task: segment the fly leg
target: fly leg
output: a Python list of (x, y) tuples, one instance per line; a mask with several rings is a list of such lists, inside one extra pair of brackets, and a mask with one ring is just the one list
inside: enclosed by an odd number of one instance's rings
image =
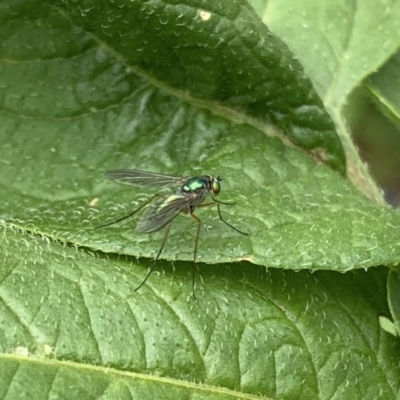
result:
[(233, 203), (224, 202), (214, 199), (216, 198), (211, 198), (213, 199), (213, 202), (202, 204), (197, 206), (197, 208), (205, 207), (210, 206), (217, 205), (218, 215), (219, 215), (219, 219), (227, 225), (232, 229), (241, 234), (246, 236), (249, 234), (240, 230), (229, 223), (225, 220), (223, 218), (221, 214), (220, 208), (220, 204), (229, 205), (235, 205), (234, 201)]
[(153, 265), (149, 270), (145, 278), (142, 282), (135, 290), (136, 291), (138, 291), (146, 282), (154, 270), (156, 266), (156, 263), (158, 259), (161, 254), (167, 240), (172, 223), (172, 220), (167, 226), (164, 237), (159, 250), (154, 260)]
[(197, 265), (196, 266), (196, 261), (198, 248), (198, 244), (201, 226), (201, 220), (193, 213), (195, 208), (196, 207), (191, 207), (190, 206), (189, 211), (182, 211), (185, 213), (189, 213), (189, 214), (194, 220), (198, 224), (197, 227), (196, 240), (195, 240), (193, 265), (192, 276), (192, 294), (194, 299), (196, 300), (195, 291), (195, 277)]
[[(192, 278), (192, 291), (194, 299), (196, 299), (195, 292), (195, 282), (196, 262), (196, 258), (197, 254), (199, 237), (200, 233), (201, 225), (201, 221), (194, 213), (194, 207), (190, 207), (189, 211), (183, 211), (184, 213), (188, 213), (198, 224), (195, 244), (194, 251), (194, 260)], [(220, 208), (220, 204), (229, 205), (233, 205), (236, 203), (229, 203), (221, 202), (213, 198), (213, 202), (201, 204), (196, 207), (200, 208), (212, 206), (216, 204), (218, 212), (219, 219), (234, 230), (244, 235), (248, 235), (248, 233), (243, 232), (238, 229), (224, 220), (221, 214)]]

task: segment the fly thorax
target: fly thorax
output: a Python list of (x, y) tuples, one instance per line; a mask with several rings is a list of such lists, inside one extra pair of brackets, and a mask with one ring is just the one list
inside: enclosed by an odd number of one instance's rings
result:
[(199, 177), (195, 177), (190, 179), (182, 186), (182, 190), (185, 192), (191, 192), (204, 191), (202, 190), (208, 191), (208, 187), (207, 182), (205, 179)]

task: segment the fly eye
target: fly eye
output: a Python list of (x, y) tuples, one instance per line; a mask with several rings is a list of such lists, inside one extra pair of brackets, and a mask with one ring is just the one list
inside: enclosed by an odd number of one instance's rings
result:
[(212, 185), (212, 191), (215, 195), (219, 194), (220, 190), (221, 190), (221, 186), (218, 180), (213, 180)]

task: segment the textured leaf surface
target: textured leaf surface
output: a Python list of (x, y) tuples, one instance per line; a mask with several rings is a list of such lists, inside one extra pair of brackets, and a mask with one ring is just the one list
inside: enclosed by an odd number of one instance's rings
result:
[[(245, 259), (263, 265), (296, 269), (315, 268), (346, 270), (355, 267), (365, 267), (395, 262), (399, 259), (400, 243), (397, 233), (400, 222), (400, 215), (388, 209), (374, 207), (347, 183), (327, 168), (316, 164), (302, 151), (283, 144), (279, 138), (267, 136), (268, 127), (238, 122), (229, 112), (218, 115), (164, 91), (154, 83), (129, 68), (109, 51), (61, 16), (58, 10), (47, 9), (47, 19), (38, 26), (43, 35), (56, 27), (64, 34), (64, 41), (53, 42), (54, 49), (43, 44), (38, 49), (43, 60), (33, 59), (34, 53), (14, 54), (19, 62), (3, 62), (6, 92), (2, 120), (2, 164), (3, 214), (12, 218), (19, 227), (36, 231), (51, 237), (106, 251), (142, 256), (153, 256), (158, 249), (161, 235), (136, 235), (132, 224), (97, 230), (93, 227), (129, 212), (139, 198), (132, 189), (104, 181), (103, 174), (107, 169), (134, 168), (177, 174), (213, 173), (224, 177), (223, 199), (234, 200), (238, 204), (223, 209), (225, 218), (249, 233), (250, 237), (243, 237), (219, 222), (215, 210), (202, 210), (201, 215), (207, 227), (203, 232), (198, 259), (211, 263)], [(193, 259), (194, 223), (178, 218), (164, 255), (168, 259)], [(31, 29), (38, 29), (31, 19), (37, 16), (28, 8), (30, 17), (25, 24)], [(9, 37), (7, 50), (17, 52)]]
[[(1, 220), (0, 253), (5, 257), (0, 266), (0, 398), (36, 398), (63, 397), (75, 398), (230, 398), (333, 399), (398, 398), (399, 389), (399, 342), (379, 328), (378, 315), (388, 315), (385, 268), (339, 274), (331, 271), (283, 271), (309, 268), (342, 271), (399, 262), (399, 213), (372, 205), (337, 173), (311, 159), (306, 151), (321, 143), (317, 158), (343, 165), (333, 143), (318, 130), (327, 115), (303, 93), (309, 93), (308, 80), (300, 78), (297, 62), (291, 72), (285, 49), (270, 53), (280, 66), (271, 80), (255, 82), (257, 73), (241, 75), (265, 53), (248, 41), (251, 26), (259, 40), (270, 37), (242, 2), (239, 8), (212, 9), (214, 37), (204, 27), (205, 35), (183, 35), (202, 49), (206, 38), (224, 37), (223, 52), (212, 52), (216, 63), (206, 60), (210, 50), (196, 54), (191, 43), (174, 50), (173, 35), (181, 29), (197, 28), (208, 17), (207, 10), (192, 4), (166, 5), (146, 19), (148, 28), (140, 38), (145, 56), (138, 61), (130, 60), (131, 44), (124, 41), (135, 27), (126, 8), (119, 18), (91, 1), (54, 8), (38, 2), (0, 2), (1, 61), (0, 66), (0, 170)], [(178, 216), (162, 257), (156, 272), (138, 293), (133, 290), (143, 281), (164, 234), (137, 235), (134, 220), (104, 229), (93, 228), (124, 215), (153, 192), (105, 181), (103, 173), (115, 168), (136, 168), (179, 175), (210, 173), (223, 176), (220, 200), (237, 202), (221, 209), (226, 220), (251, 234), (246, 238), (222, 224), (215, 209), (197, 210), (203, 224), (199, 253), (198, 302), (191, 298), (191, 272), (195, 227), (190, 219)], [(271, 107), (270, 122), (282, 112), (280, 129), (311, 128), (318, 132), (299, 141), (296, 148), (257, 115), (259, 104)], [(181, 11), (185, 25), (166, 36), (160, 31)], [(310, 126), (289, 114), (309, 101), (304, 116), (310, 116)], [(260, 99), (256, 87), (271, 83), (271, 99)], [(288, 79), (290, 84), (277, 94), (276, 81)], [(222, 59), (228, 65), (225, 82), (220, 71)], [(280, 268), (267, 270), (245, 261)], [(149, 3), (142, 3), (141, 17), (149, 10)], [(244, 35), (231, 35), (232, 26)], [(241, 96), (235, 104), (235, 90)], [(216, 83), (222, 84), (210, 93)]]
[[(224, 176), (221, 200), (235, 201), (236, 205), (222, 207), (223, 217), (250, 235), (242, 236), (219, 221), (217, 211), (211, 208), (197, 211), (204, 223), (199, 251), (199, 260), (210, 263), (245, 259), (261, 265), (295, 269), (334, 269), (342, 271), (397, 262), (400, 257), (400, 241), (398, 235), (400, 214), (388, 208), (376, 207), (327, 167), (315, 164), (309, 157), (298, 150), (283, 145), (279, 139), (269, 137), (252, 126), (233, 123), (227, 119), (162, 96), (147, 101), (146, 111), (137, 116), (136, 122), (143, 129), (147, 126), (148, 134), (137, 137), (133, 131), (124, 132), (130, 121), (122, 121), (117, 131), (108, 110), (69, 122), (69, 127), (53, 125), (55, 129), (44, 129), (40, 124), (31, 127), (23, 122), (11, 139), (4, 133), (2, 142), (8, 142), (1, 159), (5, 164), (2, 186), (4, 195), (3, 211), (16, 226), (54, 238), (104, 251), (140, 256), (154, 257), (159, 248), (163, 233), (148, 235), (135, 232), (135, 220), (99, 230), (94, 227), (114, 220), (128, 213), (154, 192), (108, 182), (103, 177), (104, 170), (124, 167), (141, 168), (154, 171), (185, 175), (208, 173)], [(178, 216), (162, 257), (172, 260), (192, 260), (196, 228), (192, 220)], [(142, 89), (138, 98), (133, 97), (119, 109), (121, 118), (151, 94)], [(162, 115), (157, 112), (147, 115), (148, 110), (163, 108)], [(86, 124), (100, 129), (85, 129)], [(81, 123), (82, 131), (75, 131)], [(29, 157), (20, 157), (25, 151)]]
[(170, 265), (163, 264), (163, 276), (154, 276), (140, 292), (133, 292), (149, 263), (120, 258), (104, 258), (29, 235), (24, 238), (8, 229), (2, 232), (1, 252), (7, 256), (0, 272), (0, 301), (1, 351), (17, 355), (0, 355), (0, 387), (3, 393), (17, 393), (24, 389), (36, 394), (35, 399), (48, 398), (48, 393), (61, 394), (67, 385), (74, 388), (69, 397), (108, 394), (109, 398), (124, 398), (130, 394), (142, 393), (143, 398), (183, 398), (188, 395), (219, 399), (236, 397), (249, 398), (255, 395), (283, 399), (374, 398), (393, 399), (399, 391), (400, 383), (397, 367), (400, 351), (400, 342), (379, 328), (378, 315), (388, 312), (385, 300), (385, 268), (350, 274), (294, 272), (271, 269), (267, 272), (256, 266), (201, 266), (202, 281), (198, 288), (198, 302), (190, 297), (190, 271), (185, 263), (177, 263), (174, 273)]
[(245, 118), (255, 118), (266, 123), (270, 122), (302, 147), (313, 152), (340, 171), (344, 170), (344, 154), (333, 124), (301, 66), (279, 39), (271, 35), (245, 0), (202, 1), (188, 0), (184, 3), (173, 1), (119, 1), (117, 7), (112, 3), (101, 3), (95, 0), (78, 3), (67, 0), (54, 1), (73, 23), (94, 35), (95, 39), (110, 47), (129, 65), (134, 67), (136, 73), (158, 81), (157, 83), (192, 101), (196, 99), (204, 100), (203, 107), (214, 108), (210, 101), (217, 102)]
[[(282, 146), (278, 139), (272, 139), (248, 126), (228, 127), (223, 136), (215, 135), (211, 142), (216, 143), (211, 152), (207, 145), (192, 141), (194, 149), (183, 149), (182, 153), (200, 154), (193, 159), (205, 155), (200, 172), (220, 173), (225, 179), (220, 199), (236, 201), (236, 205), (222, 208), (224, 218), (251, 235), (246, 238), (218, 221), (216, 209), (209, 208), (196, 212), (204, 221), (199, 252), (199, 260), (211, 263), (245, 259), (257, 264), (296, 269), (308, 268), (345, 270), (395, 262), (400, 258), (400, 241), (398, 237), (400, 214), (392, 210), (373, 206), (347, 183), (325, 167), (317, 166), (298, 151)], [(30, 190), (29, 204), (21, 205), (16, 195), (12, 206), (14, 217), (11, 221), (21, 228), (41, 233), (54, 238), (104, 251), (140, 256), (154, 257), (159, 248), (163, 232), (147, 235), (135, 231), (135, 220), (99, 230), (94, 227), (114, 220), (128, 213), (153, 193), (104, 181), (101, 171), (90, 172), (78, 165), (60, 165), (56, 163), (46, 165), (44, 180), (40, 184), (30, 172), (36, 168), (28, 165), (23, 178), (27, 190), (31, 181), (38, 187)], [(174, 223), (170, 237), (162, 257), (169, 259), (192, 260), (196, 228), (193, 221), (179, 216)], [(127, 162), (112, 161), (116, 148), (104, 138), (100, 140), (101, 145), (109, 150), (109, 161), (102, 165), (141, 167), (127, 160), (136, 154), (144, 155), (136, 141), (125, 147), (126, 154), (117, 157)], [(177, 139), (177, 129), (172, 141), (164, 140), (162, 155), (173, 162), (176, 149), (175, 140), (187, 144), (189, 137)], [(144, 151), (154, 155), (155, 165), (160, 155), (159, 142), (147, 135)], [(61, 140), (71, 141), (70, 155), (77, 154), (82, 148), (78, 137), (73, 145), (73, 136), (64, 135)], [(72, 180), (51, 176), (56, 168), (63, 169), (66, 176), (79, 177)], [(59, 199), (63, 193), (73, 193), (75, 185), (79, 188), (74, 197), (67, 201)], [(19, 166), (14, 165), (6, 178), (14, 180)], [(178, 171), (189, 171), (192, 164), (183, 162)], [(96, 198), (98, 208), (91, 208), (88, 203)], [(96, 153), (97, 145), (95, 144), (87, 151)], [(166, 171), (160, 167), (150, 167), (150, 170)], [(208, 135), (216, 131), (209, 124)], [(8, 181), (5, 186), (12, 187), (14, 182)], [(216, 124), (220, 129), (226, 121)], [(213, 117), (208, 115), (207, 119), (211, 124)], [(24, 147), (30, 142), (26, 137)], [(36, 144), (40, 136), (35, 134)], [(35, 192), (43, 199), (35, 198)], [(87, 134), (85, 141), (91, 140)], [(257, 146), (265, 148), (261, 152)]]

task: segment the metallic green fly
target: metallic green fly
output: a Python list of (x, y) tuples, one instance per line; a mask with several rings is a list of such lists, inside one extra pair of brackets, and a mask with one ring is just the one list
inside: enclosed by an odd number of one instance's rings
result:
[[(220, 204), (227, 205), (233, 205), (236, 203), (228, 203), (217, 200), (214, 196), (218, 195), (221, 189), (220, 183), (222, 179), (218, 176), (209, 175), (187, 178), (177, 177), (161, 174), (143, 171), (133, 170), (114, 170), (106, 173), (106, 178), (120, 182), (134, 185), (154, 188), (171, 187), (176, 187), (175, 192), (168, 194), (156, 194), (147, 200), (140, 206), (129, 214), (110, 223), (100, 226), (105, 227), (115, 224), (133, 216), (147, 205), (154, 201), (147, 209), (137, 223), (137, 230), (142, 233), (154, 233), (166, 227), (166, 231), (159, 250), (155, 258), (153, 266), (149, 270), (145, 278), (135, 291), (139, 290), (145, 283), (153, 271), (166, 243), (173, 220), (181, 213), (190, 215), (197, 224), (197, 231), (194, 249), (194, 264), (192, 284), (193, 294), (194, 298), (194, 286), (195, 266), (201, 225), (201, 221), (194, 213), (195, 209), (198, 208), (216, 205), (218, 211), (219, 219), (234, 230), (243, 235), (248, 235), (227, 222), (223, 219), (220, 209)], [(203, 203), (209, 194), (213, 202)]]

